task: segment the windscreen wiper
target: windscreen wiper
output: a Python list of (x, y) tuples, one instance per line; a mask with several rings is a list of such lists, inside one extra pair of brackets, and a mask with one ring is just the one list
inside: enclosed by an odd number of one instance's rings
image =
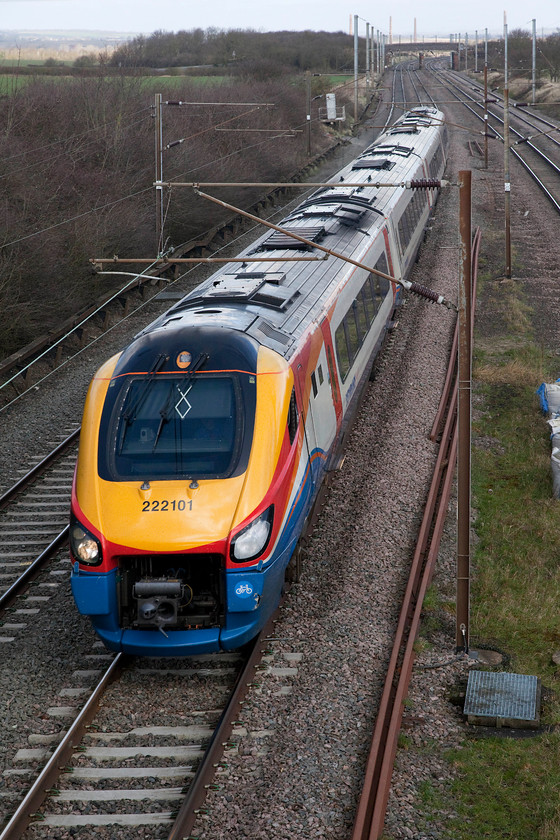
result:
[[(154, 443), (152, 449), (152, 454), (155, 450), (164, 426), (169, 420), (168, 413), (173, 393), (174, 383), (172, 383), (169, 394), (159, 413), (161, 418), (155, 437)], [(186, 372), (185, 379), (187, 382), (202, 368), (209, 358), (209, 355), (205, 353), (201, 353), (194, 365)], [(192, 387), (192, 384), (185, 393), (188, 394)]]
[(127, 427), (135, 421), (137, 414), (147, 395), (150, 384), (153, 377), (161, 368), (165, 362), (169, 359), (169, 355), (160, 353), (156, 358), (144, 381), (135, 401), (129, 409), (124, 413), (123, 418)]

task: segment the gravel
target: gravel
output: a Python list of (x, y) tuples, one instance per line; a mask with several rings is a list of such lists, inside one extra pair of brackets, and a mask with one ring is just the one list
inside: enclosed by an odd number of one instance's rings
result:
[[(278, 667), (290, 654), (302, 654), (295, 674), (281, 678), (272, 670), (262, 675), (244, 707), (243, 716), (248, 735), (241, 741), (239, 751), (228, 758), (229, 769), (221, 791), (209, 793), (209, 817), (201, 818), (192, 833), (203, 840), (220, 840), (230, 835), (272, 840), (283, 838), (349, 837), (356, 808), (376, 712), (409, 563), (437, 448), (427, 439), (441, 391), (453, 325), (451, 312), (409, 297), (399, 314), (393, 344), (374, 383), (370, 387), (350, 439), (342, 470), (333, 479), (329, 497), (310, 544), (301, 583), (284, 608), (271, 643), (271, 663)], [(456, 301), (457, 265), (457, 191), (449, 191), (440, 197), (432, 232), (412, 278)], [(404, 801), (394, 797), (388, 822), (396, 837), (419, 836), (415, 822), (415, 787), (421, 776), (403, 777)], [(426, 671), (422, 686), (432, 696), (440, 696), (439, 673)]]
[[(256, 674), (237, 734), (237, 748), (227, 752), (228, 769), (221, 774), (222, 789), (208, 793), (209, 815), (200, 818), (193, 834), (203, 840), (220, 840), (227, 837), (275, 840), (349, 836), (360, 791), (383, 678), (391, 647), (396, 617), (436, 451), (428, 436), (441, 391), (454, 317), (445, 309), (409, 296), (398, 315), (399, 323), (375, 381), (370, 385), (350, 439), (342, 469), (332, 476), (330, 492), (305, 556), (302, 581), (291, 591), (267, 647), (267, 669)], [(391, 840), (446, 838), (449, 812), (422, 813), (421, 794), (427, 784), (445, 794), (454, 776), (443, 756), (444, 749), (460, 744), (466, 730), (459, 710), (449, 699), (474, 662), (454, 655), (454, 619), (448, 612), (438, 632), (430, 635), (430, 649), (418, 654), (404, 716), (403, 748), (398, 751), (385, 829)], [(44, 714), (47, 705), (59, 705), (58, 692), (93, 651), (94, 637), (88, 623), (75, 612), (66, 576), (58, 576), (59, 583), (47, 609), (42, 609), (17, 644), (3, 645), (0, 681), (0, 769), (13, 768), (16, 749), (28, 746), (31, 733), (57, 733), (65, 724)], [(46, 451), (49, 441), (77, 421), (91, 374), (101, 360), (120, 348), (132, 334), (161, 311), (162, 304), (152, 300), (139, 314), (114, 329), (109, 339), (87, 348), (62, 372), (41, 382), (32, 399), (24, 397), (4, 412), (0, 459), (1, 485), (6, 487), (32, 456)], [(558, 253), (557, 222), (548, 224), (548, 208), (520, 173), (513, 171), (519, 181), (513, 218), (513, 239), (531, 271), (523, 281), (535, 307), (535, 320), (546, 346), (557, 347), (560, 329), (553, 283), (556, 262), (541, 266), (535, 242), (548, 244), (548, 254)], [(432, 229), (412, 277), (456, 301), (459, 251), (457, 190), (449, 189), (441, 195)], [(474, 222), (488, 230), (501, 208), (487, 198), (502, 193), (499, 148), (488, 172), (468, 154), (466, 132), (453, 128), (448, 173), (473, 168)], [(455, 562), (454, 533), (451, 521), (440, 552), (435, 582), (443, 596), (453, 601)], [(2, 801), (11, 807), (28, 780), (24, 777), (0, 777), (0, 787), (9, 785), (10, 797)], [(492, 331), (492, 296), (488, 291), (480, 304), (482, 330)], [(454, 108), (451, 121), (464, 124), (467, 116)], [(355, 142), (347, 149), (352, 157), (357, 151)], [(55, 570), (65, 569), (64, 556)], [(32, 667), (25, 676), (22, 663)]]

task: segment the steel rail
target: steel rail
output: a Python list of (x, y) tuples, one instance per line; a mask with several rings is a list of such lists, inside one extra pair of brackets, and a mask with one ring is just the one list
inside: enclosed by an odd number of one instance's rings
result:
[[(67, 541), (69, 533), (69, 526), (67, 525), (57, 534), (55, 533), (50, 542), (9, 587), (6, 591), (0, 595), (0, 613), (11, 606), (15, 600), (24, 590), (31, 580), (37, 577), (53, 554)], [(80, 433), (80, 427), (73, 432), (10, 488), (0, 496), (0, 510), (6, 509), (8, 505), (19, 493), (23, 491), (47, 468), (74, 443)]]
[(120, 675), (126, 660), (123, 654), (118, 653), (77, 717), (36, 779), (14, 814), (0, 835), (0, 840), (19, 840), (31, 822), (70, 760), (74, 750), (80, 743), (84, 736), (87, 726), (94, 718), (105, 690)]
[[(414, 645), (420, 628), (422, 607), (427, 589), (432, 579), (454, 480), (454, 468), (457, 455), (457, 376), (452, 389), (446, 385), (447, 397), (442, 396), (442, 401), (447, 403), (448, 409), (440, 446), (402, 605), (365, 771), (364, 782), (350, 840), (379, 840), (383, 831), (391, 780), (404, 707), (414, 663)], [(473, 303), (475, 299), (480, 234), (478, 230), (473, 239), (472, 254)], [(449, 368), (454, 371), (456, 359), (451, 357)]]
[(67, 525), (50, 543), (0, 597), (0, 613), (10, 607), (15, 600), (23, 591), (31, 580), (35, 578), (43, 569), (45, 565), (55, 552), (68, 540), (69, 532), (69, 525)]
[[(517, 111), (516, 115), (520, 122), (523, 122), (529, 126), (535, 128), (527, 117), (534, 121), (542, 123), (552, 130), (560, 131), (560, 125), (549, 120), (544, 117), (539, 113), (535, 111), (526, 112), (525, 110), (519, 111), (519, 109), (531, 108), (535, 107), (531, 103), (517, 102), (511, 102), (511, 106)], [(484, 91), (484, 87), (474, 80), (469, 80), (473, 89), (482, 95)], [(498, 104), (502, 104), (503, 100), (503, 96), (497, 91), (493, 91), (492, 95), (495, 97)], [(560, 141), (552, 137), (548, 137), (556, 145), (560, 145)], [(459, 80), (465, 81), (459, 75)], [(545, 102), (537, 104), (549, 104)], [(525, 115), (525, 119), (519, 115)], [(456, 75), (453, 71), (451, 75)]]
[[(558, 213), (560, 213), (560, 200), (555, 197), (526, 160), (510, 145), (510, 151), (513, 155), (522, 165), (551, 202)], [(514, 133), (523, 139), (524, 144), (531, 148), (534, 152), (544, 160), (545, 164), (549, 165), (556, 173), (560, 174), (560, 167), (548, 158), (548, 156), (532, 143), (524, 139), (521, 134), (513, 129)], [(483, 118), (470, 105), (465, 102), (461, 102), (479, 121), (484, 122)], [(503, 143), (504, 139), (497, 129), (492, 126), (487, 126)], [(489, 112), (492, 117), (503, 124), (503, 120), (497, 115)], [(472, 103), (480, 107), (483, 106), (472, 97), (469, 97)], [(464, 95), (464, 90), (460, 92)]]
[[(450, 411), (444, 432), (444, 441), (440, 447), (426, 508), (420, 531), (400, 614), (384, 687), (374, 729), (371, 747), (367, 762), (363, 787), (351, 836), (352, 840), (378, 840), (383, 830), (391, 778), (404, 706), (414, 659), (413, 646), (419, 629), (422, 606), (425, 593), (432, 576), (439, 543), (434, 537), (442, 532), (448, 506), (443, 502), (439, 507), (439, 513), (434, 520), (437, 499), (441, 495), (442, 500), (450, 496), (453, 479), (452, 465), (456, 456), (457, 445), (455, 411)], [(429, 552), (425, 553), (430, 531), (434, 531)], [(457, 391), (455, 386), (450, 408), (455, 408)]]
[[(456, 363), (448, 366), (445, 380), (439, 404), (429, 436), (430, 440), (435, 441), (439, 434), (443, 424), (453, 385), (453, 381), (456, 374)], [(481, 229), (476, 227), (473, 237), (473, 241), (471, 257), (473, 280), (473, 296), (476, 296), (476, 291), (479, 255), (482, 236)], [(458, 324), (456, 324), (449, 358), (456, 361), (458, 356)]]
[(436, 101), (430, 92), (429, 92), (420, 76), (420, 68), (413, 71), (417, 81), (430, 101), (432, 106), (437, 107)]
[[(125, 665), (132, 658), (119, 653), (115, 657), (51, 757), (39, 774), (12, 817), (0, 834), (0, 840), (19, 840), (36, 815), (70, 762), (74, 751), (80, 744), (99, 707), (102, 696), (111, 683), (119, 677)], [(225, 748), (231, 745), (230, 738), (248, 689), (252, 684), (251, 679), (262, 656), (261, 644), (271, 632), (277, 616), (276, 611), (254, 642), (250, 653), (238, 677), (234, 688), (187, 794), (180, 808), (168, 838), (186, 838), (199, 813)]]
[(67, 438), (58, 445), (46, 456), (11, 487), (0, 496), (0, 510), (4, 509), (7, 505), (18, 493), (26, 488), (31, 482), (35, 478), (73, 443), (80, 434), (80, 426), (74, 431)]
[[(512, 144), (511, 150), (523, 164), (524, 162), (523, 158), (517, 155), (513, 146), (522, 144), (526, 145), (530, 148), (548, 164), (553, 169), (560, 174), (560, 167), (553, 161), (544, 152), (530, 141), (538, 136), (545, 136), (555, 145), (560, 146), (560, 142), (546, 133), (538, 134), (534, 136), (525, 137), (516, 129), (510, 126), (510, 131), (518, 136), (519, 140)], [(457, 81), (453, 86), (463, 95), (467, 96), (471, 103), (480, 108), (484, 108), (484, 103), (479, 101), (465, 91)], [(537, 127), (527, 119), (527, 115), (523, 116), (524, 112), (518, 112), (516, 107), (515, 118), (521, 123), (534, 129)], [(488, 114), (503, 125), (503, 119), (498, 115), (489, 110)], [(551, 128), (560, 131), (560, 127), (546, 121), (543, 122)], [(480, 115), (475, 113), (465, 101), (461, 103), (466, 105), (480, 121), (482, 119)], [(503, 142), (503, 138), (495, 128), (489, 127)], [(532, 119), (544, 121), (537, 115), (531, 114)], [(497, 100), (493, 104), (499, 105), (503, 110), (503, 104)]]
[[(183, 801), (169, 835), (170, 840), (179, 840), (187, 837), (199, 814), (225, 748), (232, 745), (230, 740), (233, 729), (238, 721), (239, 713), (248, 690), (255, 683), (251, 681), (262, 657), (261, 647), (266, 638), (273, 630), (278, 611), (284, 602), (285, 596), (279, 606), (252, 644), (251, 651), (238, 677), (225, 709), (222, 714), (186, 797)], [(14, 814), (0, 834), (0, 840), (20, 840), (29, 825), (36, 818), (38, 810), (56, 787), (56, 782), (67, 767), (75, 750), (80, 744), (99, 707), (102, 696), (111, 683), (119, 677), (126, 663), (132, 658), (119, 652), (115, 657), (51, 757), (35, 780)]]
[[(556, 172), (560, 175), (560, 166), (553, 161), (548, 155), (531, 142), (532, 137), (525, 137), (516, 129), (510, 125), (510, 132), (514, 134), (519, 138), (515, 143), (510, 145), (510, 150), (528, 169), (531, 174), (533, 174), (525, 160), (516, 151), (513, 146), (523, 144), (530, 148), (547, 164)], [(530, 127), (535, 128), (528, 119), (523, 119), (519, 114), (515, 114), (516, 118)], [(499, 115), (489, 111), (490, 116), (503, 125), (504, 121)], [(474, 105), (482, 108), (483, 104), (469, 96), (469, 98)], [(496, 129), (490, 126), (491, 130), (503, 141), (503, 138)], [(556, 145), (560, 146), (560, 142), (552, 138), (547, 136), (547, 138)], [(560, 131), (560, 127), (556, 127), (556, 130)], [(551, 197), (547, 190), (543, 187), (549, 196)], [(460, 85), (456, 86), (461, 90)], [(538, 182), (542, 187), (542, 182)]]
[(253, 685), (252, 676), (262, 657), (261, 645), (272, 632), (277, 615), (285, 600), (285, 594), (277, 609), (256, 638), (248, 659), (239, 676), (227, 706), (222, 714), (212, 738), (174, 823), (168, 836), (168, 840), (188, 840), (190, 833), (203, 806), (217, 766), (224, 751), (230, 744), (230, 738), (248, 690)]

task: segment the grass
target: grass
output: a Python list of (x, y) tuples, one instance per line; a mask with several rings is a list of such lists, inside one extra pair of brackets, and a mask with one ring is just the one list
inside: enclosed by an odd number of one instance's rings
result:
[(491, 643), (511, 656), (508, 671), (538, 676), (542, 680), (544, 700), (542, 722), (550, 729), (528, 738), (474, 737), (448, 756), (455, 768), (457, 779), (449, 805), (459, 816), (447, 822), (450, 836), (457, 840), (477, 838), (528, 840), (560, 840), (560, 734), (554, 730), (560, 721), (559, 676), (550, 656), (560, 648), (559, 600), (560, 584), (560, 501), (552, 498), (548, 428), (534, 392), (542, 381), (553, 381), (559, 376), (558, 359), (546, 356), (533, 340), (529, 309), (518, 284), (503, 284), (498, 295), (491, 289), (491, 311), (486, 313), (500, 329), (477, 340), (473, 371), (474, 401), (472, 481), (477, 543), (474, 555), (471, 618), (471, 645)]
[[(478, 840), (482, 838), (496, 838), (512, 840), (554, 840), (560, 837), (560, 820), (558, 770), (553, 767), (557, 762), (559, 742), (558, 735), (542, 735), (537, 737), (517, 740), (494, 738), (476, 740), (460, 751), (450, 754), (449, 759), (454, 762), (459, 775), (453, 790), (458, 817), (449, 827), (453, 840)], [(546, 755), (550, 758), (543, 762)]]
[(143, 79), (143, 84), (156, 90), (162, 86), (162, 80), (166, 87), (173, 86), (179, 88), (184, 87), (186, 83), (203, 87), (234, 84), (236, 80), (231, 76), (213, 76), (167, 75), (163, 74), (160, 76), (148, 76)]
[[(205, 87), (233, 84), (235, 80), (230, 76), (199, 76), (169, 75), (151, 76), (142, 77), (142, 83), (148, 92), (158, 92), (163, 86), (167, 89), (172, 88), (183, 89), (185, 84)], [(20, 89), (38, 78), (32, 74), (0, 74), (0, 95), (12, 95)], [(37, 77), (46, 83), (59, 84), (64, 83), (76, 77), (70, 75), (41, 75)], [(114, 76), (107, 76), (106, 81), (110, 83), (119, 78)], [(131, 84), (136, 83), (136, 77), (130, 77)]]
[[(417, 807), (428, 829), (436, 827), (442, 840), (560, 840), (560, 675), (551, 655), (560, 649), (560, 501), (552, 497), (549, 432), (535, 392), (542, 381), (553, 382), (560, 374), (559, 356), (545, 353), (533, 336), (531, 312), (518, 282), (495, 282), (489, 275), (480, 277), (480, 304), (473, 365), (473, 419), (472, 488), (475, 538), (472, 545), (471, 648), (491, 646), (508, 654), (507, 671), (539, 676), (543, 688), (542, 729), (525, 737), (508, 738), (469, 726), (461, 747), (447, 752), (437, 739), (423, 742), (422, 748), (405, 744), (407, 750), (431, 750), (453, 766), (455, 782), (449, 787), (435, 786), (429, 778), (418, 788)], [(425, 648), (450, 604), (448, 594), (432, 584), (423, 603), (423, 624), (416, 648)], [(462, 705), (463, 684), (449, 691), (449, 701)]]
[[(10, 58), (0, 58), (0, 67), (13, 67), (23, 66), (25, 67), (30, 66), (45, 67), (45, 59)], [(74, 60), (61, 60), (57, 59), (56, 61), (57, 65), (64, 65), (71, 66)]]

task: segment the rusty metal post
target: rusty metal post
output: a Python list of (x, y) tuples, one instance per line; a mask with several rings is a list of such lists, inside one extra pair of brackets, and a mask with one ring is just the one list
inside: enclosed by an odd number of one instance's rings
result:
[(459, 171), (460, 227), (461, 258), (459, 284), (459, 316), (458, 373), (458, 458), (457, 473), (458, 495), (457, 524), (457, 572), (456, 595), (456, 649), (468, 653), (469, 645), (470, 581), (470, 511), (471, 489), (471, 357), (472, 315), (471, 216), (471, 186), (472, 174), (470, 170)]

